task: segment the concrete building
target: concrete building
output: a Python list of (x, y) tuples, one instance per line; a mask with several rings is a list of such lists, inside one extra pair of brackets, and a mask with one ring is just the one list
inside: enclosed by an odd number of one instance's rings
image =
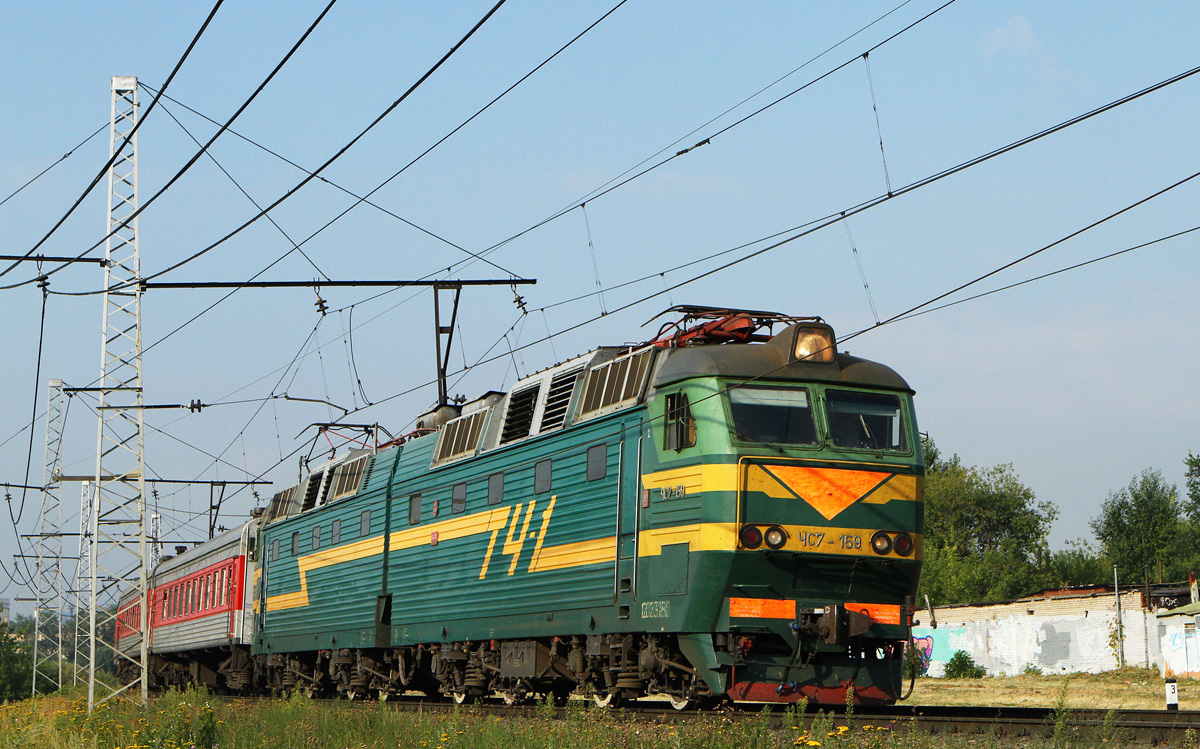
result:
[[(1120, 596), (1120, 629), (1118, 633), (1117, 600), (1110, 585), (1045, 591), (1013, 601), (936, 607), (937, 628), (932, 628), (928, 610), (919, 613), (920, 626), (914, 627), (914, 638), (928, 665), (929, 676), (942, 676), (947, 662), (958, 649), (966, 652), (991, 675), (1018, 675), (1029, 669), (1047, 673), (1096, 673), (1116, 669), (1122, 660), (1127, 665), (1164, 669), (1164, 642), (1175, 662), (1182, 638), (1167, 642), (1168, 629), (1176, 626), (1182, 634), (1183, 618), (1177, 621), (1158, 616), (1189, 601), (1188, 587), (1159, 585), (1122, 589)], [(1200, 674), (1200, 649), (1186, 663)], [(1192, 643), (1197, 647), (1192, 616)]]

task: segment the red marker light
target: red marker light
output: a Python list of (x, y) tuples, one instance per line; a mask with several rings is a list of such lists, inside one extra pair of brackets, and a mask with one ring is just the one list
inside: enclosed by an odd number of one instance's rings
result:
[(741, 544), (744, 548), (754, 549), (761, 545), (763, 539), (761, 531), (756, 527), (752, 525), (746, 525), (740, 530), (739, 537)]

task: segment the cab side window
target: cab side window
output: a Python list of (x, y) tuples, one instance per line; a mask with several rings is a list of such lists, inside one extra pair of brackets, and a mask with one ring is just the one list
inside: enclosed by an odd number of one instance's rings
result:
[(687, 394), (683, 392), (666, 393), (664, 408), (664, 449), (671, 450), (678, 452), (696, 444), (696, 429)]

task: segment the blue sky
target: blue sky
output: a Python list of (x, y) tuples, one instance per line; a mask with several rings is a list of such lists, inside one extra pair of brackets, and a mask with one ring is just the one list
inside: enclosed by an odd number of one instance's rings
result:
[[(506, 244), (487, 257), (506, 270), (539, 282), (521, 290), (531, 314), (521, 316), (507, 287), (467, 290), (452, 362), (455, 368), (518, 345), (596, 318), (745, 254), (740, 250), (674, 273), (667, 270), (849, 208), (1064, 121), (1199, 65), (1200, 7), (1190, 2), (956, 2), (870, 53), (870, 72), (859, 55), (942, 4), (930, 2), (631, 2), (375, 195), (375, 202), (422, 228), (475, 253), (533, 226), (649, 157), (687, 147), (849, 60), (853, 63), (649, 174)], [(921, 427), (945, 450), (983, 467), (1008, 462), (1039, 497), (1060, 507), (1053, 543), (1085, 535), (1105, 496), (1150, 467), (1182, 487), (1183, 458), (1200, 447), (1197, 394), (1197, 238), (1190, 234), (1062, 275), (868, 332), (844, 345), (851, 353), (891, 364), (916, 388)], [(728, 305), (823, 317), (844, 335), (876, 321), (851, 248), (851, 236), (879, 318), (888, 318), (1060, 239), (1198, 171), (1199, 75), (873, 208), (838, 224), (467, 373), (452, 388), (470, 398), (600, 344), (644, 340), (656, 326), (640, 326), (670, 304)], [(301, 430), (340, 413), (311, 402), (260, 401), (281, 392), (355, 408), (428, 383), (433, 375), (431, 295), (332, 288), (321, 293), (335, 312), (319, 322), (313, 291), (242, 291), (146, 353), (148, 403), (258, 401), (152, 416), (146, 459), (160, 477), (235, 479), (264, 470), (301, 444)], [(200, 4), (61, 2), (5, 5), (0, 63), (10, 81), (8, 115), (0, 121), (0, 200), (108, 121), (111, 75), (134, 75), (157, 90), (208, 13)], [(322, 164), (406, 90), (488, 10), (489, 3), (415, 4), (342, 2), (232, 129), (307, 168)], [(335, 184), (362, 194), (377, 186), (610, 9), (614, 3), (509, 1), (446, 65), (324, 173)], [(147, 199), (196, 151), (172, 115), (202, 141), (215, 129), (180, 104), (221, 122), (250, 94), (325, 4), (228, 1), (169, 87), (170, 97), (140, 129), (140, 192)], [(98, 373), (99, 297), (50, 297), (40, 382), (35, 382), (40, 300), (36, 287), (0, 291), (9, 386), (0, 401), (2, 481), (23, 483), (34, 397), (42, 411), (47, 377), (86, 386)], [(453, 267), (457, 278), (505, 277), (448, 244), (362, 205), (303, 245), (314, 265), (293, 252), (264, 278), (420, 278)], [(204, 158), (140, 218), (143, 271), (153, 273), (201, 249), (256, 213), (253, 205)], [(978, 285), (982, 292), (1196, 226), (1199, 178)], [(0, 207), (7, 255), (27, 251), (60, 217), (108, 156), (104, 133)], [(292, 248), (278, 229), (263, 221), (163, 280), (243, 280)], [(304, 175), (246, 141), (226, 133), (210, 152), (256, 201), (268, 204)], [(306, 238), (353, 202), (335, 187), (314, 182), (271, 214), (292, 240)], [(144, 296), (145, 343), (154, 343), (219, 298), (218, 291), (156, 291)], [(97, 189), (41, 250), (75, 255), (104, 236), (105, 190)], [(196, 538), (207, 490), (162, 488), (159, 503), (176, 538)], [(69, 414), (64, 452), (68, 473), (94, 470), (95, 416), (80, 402)], [(428, 386), (354, 415), (402, 433), (436, 395)], [(53, 291), (96, 290), (103, 279), (95, 266), (77, 266), (53, 276)], [(738, 104), (892, 10), (891, 14), (745, 103)], [(33, 483), (39, 483), (45, 424), (34, 427)], [(20, 529), (32, 533), (40, 499), (28, 496)], [(294, 458), (270, 474), (279, 488), (297, 476)], [(246, 513), (254, 500), (242, 493), (226, 505), (230, 516)], [(10, 530), (0, 540), (6, 565), (16, 545)], [(35, 276), (28, 265), (0, 282)]]

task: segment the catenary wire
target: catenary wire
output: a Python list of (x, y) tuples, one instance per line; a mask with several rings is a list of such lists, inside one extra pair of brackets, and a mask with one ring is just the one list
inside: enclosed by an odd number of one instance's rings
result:
[[(304, 252), (271, 215), (264, 216), (288, 242), (319, 274), (327, 280), (333, 280), (315, 262), (308, 254)], [(206, 147), (201, 147), (205, 154), (220, 171), (243, 195), (257, 209), (261, 210), (261, 206), (211, 153)], [(199, 141), (164, 103), (163, 110), (193, 142), (200, 146)]]
[(810, 58), (800, 65), (766, 85), (677, 139), (578, 199), (572, 204), (590, 201), (597, 193), (659, 156), (689, 139), (699, 132), (823, 57), (827, 54), (876, 25), (909, 4), (913, 0), (905, 0), (902, 3)]
[[(874, 326), (849, 334), (838, 342), (852, 339), (872, 329), (886, 325), (1001, 272), (1103, 224), (1177, 188), (1200, 176), (1197, 172), (1113, 212), (1098, 220), (1055, 241), (897, 315), (893, 316)], [(626, 310), (681, 287), (790, 243), (820, 229), (838, 222), (842, 217), (838, 217), (812, 228), (798, 233), (718, 267), (674, 284), (668, 289), (659, 290), (611, 310), (608, 315)], [(545, 342), (550, 338), (573, 331), (600, 320), (604, 316), (594, 316), (560, 330), (555, 334), (512, 347), (512, 354)], [(378, 405), (428, 386), (433, 383), (426, 382), (377, 401), (374, 405)], [(501, 359), (511, 354), (505, 353), (477, 362), (476, 366)], [(363, 407), (347, 413), (347, 417), (368, 407)]]
[(536, 223), (483, 250), (480, 254), (487, 255), (581, 207), (585, 203), (604, 196), (705, 145), (709, 145), (712, 140), (745, 123), (857, 61), (862, 55), (876, 50), (900, 36), (955, 2), (957, 0), (947, 0), (947, 2), (872, 46), (864, 53), (860, 53), (778, 98), (709, 135), (693, 145), (678, 151), (674, 154), (635, 173), (605, 188), (594, 191), (585, 200), (576, 202), (556, 212)]
[(906, 320), (975, 300), (1025, 285), (1107, 260), (1185, 235), (1195, 232), (1200, 230), (1200, 226), (1196, 226), (1130, 247), (1074, 264), (1020, 281), (939, 305), (900, 316), (894, 322)]
[(99, 128), (90, 135), (22, 185), (2, 200), (0, 200), (0, 206), (2, 206), (14, 197), (68, 158), (73, 155), (75, 151), (92, 140), (97, 135), (105, 130), (110, 125), (106, 123)]
[[(25, 254), (25, 258), (31, 257), (69, 218), (95, 186), (102, 180), (121, 153), (123, 148), (135, 135), (158, 102), (158, 97), (155, 97), (144, 112), (139, 115), (135, 124), (120, 147), (113, 148), (113, 152), (105, 164), (66, 212), (40, 240)], [(225, 0), (217, 0), (214, 6), (165, 81), (162, 90), (166, 90), (206, 30)], [(0, 273), (1, 278), (18, 266), (21, 261), (15, 261)], [(51, 269), (45, 275), (52, 275), (58, 269)], [(3, 288), (13, 288), (8, 286)]]

